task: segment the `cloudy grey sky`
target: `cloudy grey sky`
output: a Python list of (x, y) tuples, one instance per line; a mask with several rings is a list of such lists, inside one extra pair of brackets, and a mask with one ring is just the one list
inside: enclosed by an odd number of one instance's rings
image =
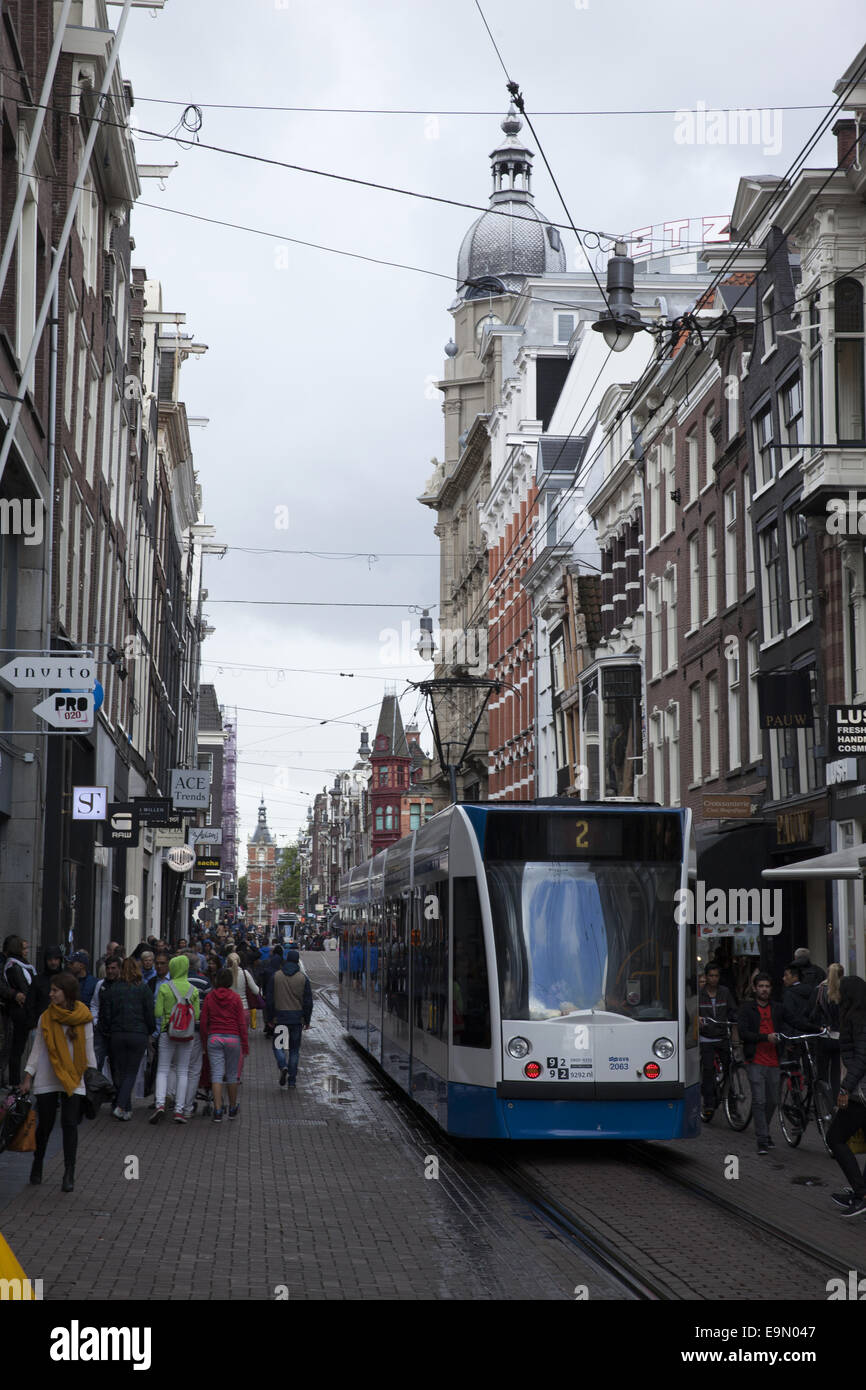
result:
[[(407, 608), (438, 601), (438, 563), (432, 513), (415, 502), (441, 449), (441, 399), (429, 382), (441, 375), (454, 284), (432, 275), (374, 265), (290, 243), (289, 237), (449, 274), (474, 213), (166, 141), (139, 138), (139, 163), (178, 163), (163, 191), (149, 179), (134, 215), (135, 261), (163, 283), (165, 308), (186, 312), (186, 326), (210, 351), (184, 364), (181, 389), (190, 415), (209, 417), (192, 441), (208, 520), (228, 547), (362, 552), (358, 559), (252, 554), (237, 548), (206, 562), (207, 613), (216, 630), (204, 647), (203, 679), (213, 681), (221, 703), (238, 707), (240, 833), (248, 834), (262, 792), (276, 833), (293, 838), (313, 794), (354, 759), (361, 724), (375, 721), (385, 682), (423, 676), (423, 666), (385, 665), (386, 631), (417, 620)], [(201, 142), (471, 203), (486, 204), (490, 185), (488, 160), (507, 101), (504, 76), (473, 0), (421, 4), (398, 0), (169, 0), (161, 12), (132, 11), (120, 63), (135, 92), (134, 125), (159, 133), (172, 132), (187, 102), (202, 107)], [(833, 86), (860, 46), (848, 0), (729, 1), (710, 7), (686, 1), (485, 0), (483, 10), (530, 113), (656, 108), (829, 106)], [(614, 231), (729, 210), (741, 174), (784, 172), (822, 115), (820, 109), (779, 112), (769, 143), (678, 144), (673, 115), (539, 116), (533, 120), (576, 225)], [(411, 109), (432, 115), (375, 115), (224, 109), (223, 105)], [(533, 185), (537, 203), (553, 221), (565, 218), (539, 156)], [(335, 607), (276, 607), (217, 602), (224, 599), (317, 600)], [(270, 238), (177, 216), (167, 208), (274, 233)], [(825, 136), (809, 164), (833, 165), (833, 140)], [(402, 700), (405, 719), (416, 709), (414, 694)]]

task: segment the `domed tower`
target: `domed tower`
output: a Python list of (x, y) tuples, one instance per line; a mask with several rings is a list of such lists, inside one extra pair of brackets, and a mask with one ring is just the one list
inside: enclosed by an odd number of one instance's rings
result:
[(247, 921), (265, 927), (270, 927), (275, 919), (277, 905), (276, 898), (277, 841), (267, 825), (266, 806), (262, 797), (259, 808), (256, 828), (247, 843)]
[(566, 255), (558, 229), (536, 208), (531, 188), (533, 152), (519, 138), (523, 123), (512, 105), (501, 126), (505, 138), (490, 154), (493, 183), (489, 208), (475, 220), (463, 239), (458, 257), (457, 275), (459, 292), (466, 298), (487, 296), (492, 286), (466, 285), (466, 281), (480, 281), (487, 277), (497, 277), (509, 291), (519, 290), (526, 276), (566, 271)]

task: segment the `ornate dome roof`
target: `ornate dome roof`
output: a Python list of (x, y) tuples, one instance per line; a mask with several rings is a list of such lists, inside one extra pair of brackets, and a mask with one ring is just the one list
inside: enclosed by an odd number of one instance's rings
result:
[(523, 123), (512, 106), (500, 126), (506, 138), (490, 154), (493, 182), (489, 209), (478, 217), (466, 233), (459, 252), (457, 269), (458, 287), (484, 276), (498, 276), (510, 291), (519, 289), (525, 276), (566, 271), (566, 255), (559, 232), (535, 206), (531, 186), (533, 152), (518, 138)]

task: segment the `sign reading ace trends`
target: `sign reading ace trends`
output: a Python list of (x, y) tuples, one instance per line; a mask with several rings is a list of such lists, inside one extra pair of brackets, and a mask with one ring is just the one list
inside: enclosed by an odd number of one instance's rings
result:
[(175, 808), (207, 809), (210, 801), (210, 771), (195, 769), (172, 769), (171, 774), (171, 798)]

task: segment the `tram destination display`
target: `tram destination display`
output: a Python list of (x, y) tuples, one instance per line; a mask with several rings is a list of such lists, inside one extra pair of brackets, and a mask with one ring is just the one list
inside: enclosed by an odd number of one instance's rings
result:
[(574, 812), (551, 813), (545, 816), (489, 813), (483, 854), (487, 860), (521, 860), (525, 861), (590, 860), (671, 861), (682, 856), (682, 838), (679, 818), (674, 813), (631, 815), (579, 810), (579, 803)]

